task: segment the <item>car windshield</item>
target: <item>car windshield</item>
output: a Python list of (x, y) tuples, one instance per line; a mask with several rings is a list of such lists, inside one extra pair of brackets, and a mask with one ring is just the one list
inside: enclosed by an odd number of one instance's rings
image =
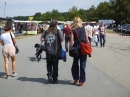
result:
[(129, 26), (128, 24), (126, 28), (129, 28), (130, 27), (130, 23)]
[(122, 28), (124, 29), (128, 28), (126, 27), (130, 25), (130, 24), (126, 24), (122, 25)]
[(130, 30), (130, 24), (127, 29)]

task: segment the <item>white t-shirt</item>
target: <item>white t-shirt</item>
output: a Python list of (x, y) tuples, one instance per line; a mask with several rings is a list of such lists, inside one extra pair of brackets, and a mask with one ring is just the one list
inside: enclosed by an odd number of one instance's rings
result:
[(101, 27), (100, 28), (100, 32), (101, 34), (105, 34), (105, 27), (103, 26)]
[(86, 28), (85, 29), (88, 33), (88, 37), (92, 38), (93, 28), (92, 26), (88, 25), (84, 27)]
[(97, 25), (98, 26), (94, 26), (95, 32), (95, 34), (98, 34), (99, 32), (99, 26)]
[[(0, 37), (0, 41), (1, 39), (4, 43), (4, 46), (8, 46), (13, 45), (12, 38), (11, 39), (10, 33), (3, 33)], [(11, 32), (12, 37), (15, 38), (14, 34)]]

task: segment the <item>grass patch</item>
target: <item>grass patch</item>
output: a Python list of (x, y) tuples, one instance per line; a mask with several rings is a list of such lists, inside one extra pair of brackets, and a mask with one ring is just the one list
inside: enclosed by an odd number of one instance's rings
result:
[(120, 34), (120, 32), (116, 32), (112, 30), (106, 30), (107, 33), (114, 34)]
[(28, 35), (16, 36), (16, 39), (21, 39), (33, 36), (42, 35), (42, 33), (34, 35)]

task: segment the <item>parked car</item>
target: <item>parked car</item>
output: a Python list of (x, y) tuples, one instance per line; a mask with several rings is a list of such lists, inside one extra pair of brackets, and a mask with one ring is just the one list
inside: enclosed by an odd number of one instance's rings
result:
[(128, 26), (125, 32), (125, 34), (129, 34), (130, 36), (130, 26)]
[(125, 24), (123, 25), (122, 26), (122, 31), (124, 34), (126, 30), (130, 25), (130, 24)]
[(115, 27), (114, 26), (113, 31), (118, 32), (120, 31), (121, 27)]

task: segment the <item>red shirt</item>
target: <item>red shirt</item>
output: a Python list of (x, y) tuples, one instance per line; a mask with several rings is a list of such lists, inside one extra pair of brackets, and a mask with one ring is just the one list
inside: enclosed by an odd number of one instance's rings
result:
[(71, 27), (70, 26), (66, 26), (63, 30), (63, 34), (64, 33), (68, 35), (70, 35), (71, 31)]

